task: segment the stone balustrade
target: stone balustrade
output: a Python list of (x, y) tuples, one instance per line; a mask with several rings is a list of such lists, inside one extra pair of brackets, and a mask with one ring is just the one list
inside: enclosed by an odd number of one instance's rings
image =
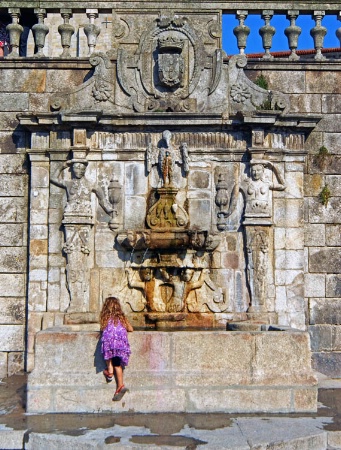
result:
[[(36, 4), (41, 7), (33, 9), (38, 22), (32, 26), (32, 32), (28, 44), (29, 50), (27, 54), (39, 58), (66, 58), (83, 57), (95, 51), (107, 51), (112, 49), (121, 37), (122, 26), (117, 16), (123, 17), (125, 10), (145, 8), (151, 5), (149, 1), (141, 2), (115, 2), (111, 5), (110, 2), (103, 3), (103, 8), (93, 9), (84, 9), (84, 3), (80, 6), (77, 1), (65, 2), (58, 2), (58, 5), (67, 6), (59, 9), (52, 9), (52, 2), (38, 2), (30, 2), (30, 6)], [(341, 20), (341, 8), (337, 1), (322, 4), (311, 1), (295, 3), (297, 9), (292, 9), (284, 2), (257, 2), (252, 6), (252, 10), (234, 9), (239, 2), (219, 1), (217, 5), (217, 9), (221, 8), (222, 13), (234, 15), (239, 23), (233, 29), (240, 54), (244, 54), (251, 28), (244, 23), (247, 17), (256, 15), (264, 20), (264, 25), (258, 30), (261, 37), (264, 50), (263, 59), (273, 59), (271, 52), (273, 37), (276, 32), (275, 28), (271, 23), (275, 15), (285, 15), (287, 19), (287, 26), (284, 31), (288, 44), (289, 55), (289, 59), (298, 60), (297, 48), (302, 30), (297, 24), (297, 19), (302, 15), (308, 15), (312, 17), (315, 25), (310, 31), (312, 45), (316, 50), (312, 56), (317, 60), (324, 59), (322, 51), (326, 34), (331, 33), (335, 34), (341, 45), (341, 26), (335, 30), (327, 29), (323, 24), (323, 20), (327, 15), (332, 16)], [(19, 0), (10, 4), (16, 3), (17, 7), (0, 8), (0, 13), (10, 15), (12, 22), (7, 27), (10, 43), (7, 58), (15, 58), (20, 56), (19, 47), (20, 37), (23, 32), (23, 26), (26, 8), (21, 6), (26, 3)], [(200, 0), (192, 3), (188, 6), (189, 14), (196, 4), (198, 8), (205, 9), (205, 4)], [(216, 33), (221, 34), (218, 24)], [(109, 5), (116, 9), (108, 9)], [(244, 4), (240, 3), (241, 9)], [(100, 5), (101, 1), (95, 4)]]

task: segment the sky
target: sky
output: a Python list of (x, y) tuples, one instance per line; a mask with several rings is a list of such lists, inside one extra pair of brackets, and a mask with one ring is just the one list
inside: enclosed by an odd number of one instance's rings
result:
[[(264, 52), (262, 45), (262, 41), (258, 31), (260, 27), (264, 25), (264, 20), (259, 16), (251, 15), (246, 18), (245, 24), (251, 29), (247, 42), (245, 53), (253, 53)], [(240, 53), (233, 32), (233, 28), (238, 25), (238, 21), (234, 15), (223, 15), (223, 48), (228, 55)], [(273, 38), (273, 46), (270, 51), (278, 51), (289, 50), (287, 38), (284, 33), (284, 29), (291, 23), (287, 20), (285, 15), (274, 15), (270, 23), (276, 28), (276, 33)], [(302, 30), (298, 43), (298, 49), (313, 49), (314, 45), (313, 40), (310, 34), (310, 30), (315, 26), (315, 22), (310, 15), (302, 15), (297, 18), (296, 23)], [(325, 16), (322, 21), (322, 25), (327, 28), (327, 33), (324, 40), (324, 48), (336, 48), (340, 47), (340, 42), (334, 32), (341, 27), (341, 23), (336, 16)]]

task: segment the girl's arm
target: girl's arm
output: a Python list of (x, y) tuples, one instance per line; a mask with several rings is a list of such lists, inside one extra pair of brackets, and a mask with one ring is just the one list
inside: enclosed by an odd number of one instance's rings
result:
[(126, 329), (128, 332), (132, 332), (134, 331), (133, 327), (130, 323), (126, 317), (125, 321), (126, 319)]

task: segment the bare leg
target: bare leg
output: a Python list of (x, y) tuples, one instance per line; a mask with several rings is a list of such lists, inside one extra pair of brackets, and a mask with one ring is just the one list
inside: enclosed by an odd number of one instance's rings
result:
[(114, 368), (115, 374), (115, 378), (117, 386), (117, 390), (118, 389), (123, 386), (123, 370), (121, 366), (115, 366)]
[(113, 362), (112, 364), (112, 359), (108, 359), (110, 360), (106, 360), (107, 369), (109, 374), (113, 374), (114, 373)]

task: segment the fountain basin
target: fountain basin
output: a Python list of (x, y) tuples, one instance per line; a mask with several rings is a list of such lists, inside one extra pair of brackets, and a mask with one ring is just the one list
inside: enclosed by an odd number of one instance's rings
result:
[(130, 390), (120, 402), (111, 402), (114, 389), (113, 383), (107, 384), (102, 373), (105, 366), (100, 353), (98, 331), (75, 331), (68, 327), (47, 329), (38, 333), (36, 337), (36, 365), (28, 380), (27, 409), (29, 413), (68, 412), (107, 412), (120, 413), (131, 411), (144, 413), (163, 412), (287, 413), (296, 412), (314, 412), (317, 408), (317, 381), (312, 372), (309, 334), (305, 332), (287, 331), (258, 332), (196, 331), (139, 331), (129, 334), (132, 351), (131, 359), (125, 373), (125, 383)]

